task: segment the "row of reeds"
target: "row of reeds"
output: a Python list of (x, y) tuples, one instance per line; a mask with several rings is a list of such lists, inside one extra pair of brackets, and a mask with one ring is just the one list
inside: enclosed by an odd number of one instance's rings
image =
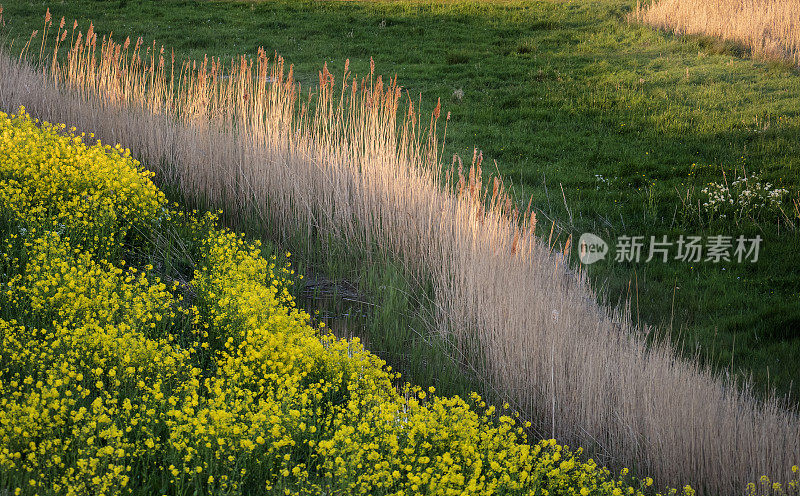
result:
[(645, 5), (638, 3), (633, 17), (638, 21), (650, 24), (676, 34), (695, 34), (715, 36), (742, 44), (750, 50), (755, 57), (771, 59), (786, 59), (800, 66), (800, 2), (793, 0), (655, 0)]
[(291, 239), (300, 233), (308, 239), (332, 240), (364, 254), (381, 253), (396, 260), (410, 281), (428, 281), (433, 288), (435, 314), (429, 320), (430, 328), (454, 343), (465, 361), (533, 424), (538, 434), (588, 448), (599, 462), (628, 465), (666, 485), (691, 484), (706, 494), (736, 494), (764, 473), (774, 480), (789, 480), (791, 466), (800, 460), (800, 418), (776, 397), (761, 403), (747, 387), (732, 384), (681, 358), (665, 342), (649, 346), (625, 314), (597, 304), (592, 289), (534, 234), (535, 216), (518, 211), (496, 181), (491, 189), (482, 184), (479, 153), (467, 173), (459, 169), (444, 178), (436, 131), (441, 107), (423, 119), (413, 102), (404, 102), (397, 80), (384, 81), (374, 70), (360, 78), (346, 72), (337, 78), (323, 67), (317, 88), (301, 95), (282, 59), (269, 60), (264, 52), (226, 62), (215, 59), (177, 64), (156, 45), (99, 39), (91, 27), (86, 35), (62, 27), (53, 33), (60, 40), (73, 39), (66, 56), (43, 54), (37, 66), (4, 50), (0, 54), (0, 109), (12, 110), (23, 104), (34, 116), (94, 131), (103, 141), (124, 143), (164, 181), (176, 184), (188, 200), (209, 202), (243, 219), (254, 219), (277, 239)]

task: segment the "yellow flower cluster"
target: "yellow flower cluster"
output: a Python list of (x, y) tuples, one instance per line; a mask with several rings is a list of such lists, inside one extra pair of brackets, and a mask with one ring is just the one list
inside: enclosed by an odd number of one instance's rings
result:
[(759, 496), (763, 495), (782, 496), (800, 495), (800, 467), (795, 465), (791, 467), (792, 474), (792, 478), (784, 484), (771, 481), (769, 477), (765, 476), (761, 476), (758, 483), (752, 482), (748, 484), (746, 494), (748, 496)]
[[(397, 385), (399, 377), (380, 359), (364, 350), (357, 339), (342, 340), (313, 327), (309, 315), (297, 308), (289, 292), (292, 271), (263, 256), (259, 245), (214, 225), (214, 217), (184, 220), (175, 212), (163, 214), (164, 197), (126, 153), (98, 145), (87, 148), (55, 126), (38, 126), (22, 113), (16, 117), (1, 116), (0, 150), (15, 158), (0, 158), (1, 237), (4, 248), (0, 277), (0, 494), (433, 494), (642, 495), (654, 482), (649, 478), (630, 485), (597, 464), (551, 439), (531, 445), (512, 415), (502, 415), (475, 395), (468, 399), (442, 397), (416, 387)], [(193, 233), (191, 283), (165, 285), (158, 270), (149, 264), (136, 269), (84, 243), (117, 247), (127, 228), (146, 223)]]
[(99, 253), (107, 252), (124, 238), (133, 223), (146, 223), (163, 212), (166, 204), (164, 196), (150, 180), (152, 173), (142, 169), (139, 163), (131, 158), (129, 150), (100, 144), (88, 147), (83, 141), (85, 135), (75, 135), (73, 127), (68, 135), (63, 133), (65, 125), (40, 124), (28, 115), (23, 107), (16, 116), (0, 112), (0, 201), (6, 221), (22, 223), (28, 229), (48, 229), (60, 232), (70, 231), (76, 246)]

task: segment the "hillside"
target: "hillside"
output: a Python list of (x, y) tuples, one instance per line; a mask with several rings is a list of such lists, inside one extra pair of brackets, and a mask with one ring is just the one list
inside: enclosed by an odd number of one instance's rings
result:
[[(764, 237), (759, 263), (616, 262), (611, 258), (585, 268), (609, 301), (631, 300), (636, 321), (656, 326), (690, 356), (698, 355), (719, 370), (733, 369), (753, 378), (761, 392), (769, 385), (796, 398), (800, 385), (800, 369), (794, 359), (800, 351), (800, 271), (800, 247), (797, 236), (800, 165), (800, 80), (796, 71), (784, 65), (741, 57), (735, 47), (707, 38), (680, 38), (628, 22), (635, 0), (605, 0), (552, 2), (460, 0), (434, 3), (413, 0), (370, 2), (252, 2), (218, 1), (80, 0), (49, 5), (54, 19), (80, 20), (84, 31), (86, 11), (100, 36), (113, 32), (116, 39), (141, 36), (175, 50), (175, 57), (202, 59), (205, 54), (227, 58), (264, 47), (270, 56), (274, 50), (294, 66), (294, 78), (308, 89), (317, 83), (322, 62), (339, 78), (347, 58), (354, 74), (369, 75), (371, 58), (379, 71), (394, 74), (414, 99), (421, 93), (423, 108), (428, 113), (441, 98), (443, 112), (450, 115), (443, 158), (449, 164), (452, 152), (471, 158), (474, 146), (483, 151), (488, 171), (497, 168), (524, 207), (531, 195), (542, 235), (547, 237), (554, 219), (560, 245), (571, 234), (574, 259), (579, 236), (587, 231), (598, 235), (613, 247), (620, 236), (644, 236), (646, 260), (650, 236), (675, 242), (680, 235)], [(754, 201), (724, 213), (705, 206), (710, 198), (702, 189), (753, 176), (753, 181), (788, 190), (777, 207)], [(5, 4), (6, 31), (23, 43), (34, 29), (41, 30), (45, 4), (26, 0)], [(731, 193), (738, 200), (742, 193), (766, 194), (752, 186)]]
[[(44, 25), (30, 39), (19, 62), (12, 47), (0, 51), (0, 107), (13, 110), (23, 104), (34, 115), (96, 133), (105, 142), (122, 142), (155, 173), (155, 181), (183, 204), (223, 210), (225, 223), (299, 254), (301, 271), (314, 275), (301, 289), (304, 305), (325, 295), (321, 316), (342, 335), (363, 337), (368, 348), (418, 385), (465, 397), (477, 390), (496, 406), (507, 402), (530, 424), (526, 435), (585, 447), (590, 456), (614, 467), (634, 466), (637, 474), (654, 476), (659, 486), (691, 484), (707, 495), (761, 490), (749, 484), (763, 475), (781, 481), (791, 480), (798, 455), (797, 409), (792, 398), (772, 397), (767, 386), (777, 373), (779, 391), (790, 391), (795, 307), (793, 295), (796, 190), (791, 153), (792, 92), (778, 88), (796, 75), (789, 66), (741, 59), (702, 39), (677, 39), (628, 23), (629, 8), (611, 4), (449, 2), (444, 4), (401, 3), (121, 4), (116, 7), (134, 15), (202, 12), (210, 4), (230, 16), (285, 14), (287, 19), (319, 14), (329, 21), (335, 13), (360, 8), (358, 20), (380, 11), (379, 31), (402, 25), (388, 14), (408, 17), (407, 27), (421, 28), (430, 19), (445, 20), (450, 40), (464, 27), (466, 37), (488, 30), (498, 18), (514, 28), (496, 29), (493, 47), (513, 32), (537, 37), (559, 32), (551, 51), (539, 55), (528, 48), (486, 56), (515, 70), (570, 59), (570, 71), (524, 80), (523, 87), (537, 90), (512, 105), (469, 106), (463, 87), (435, 103), (419, 99), (398, 79), (381, 76), (374, 59), (323, 65), (312, 79), (303, 67), (264, 50), (232, 59), (211, 57), (183, 63), (183, 56), (138, 37), (108, 36), (98, 25), (72, 26), (49, 11)], [(559, 166), (544, 172), (541, 187), (483, 173), (509, 165), (477, 150), (471, 162), (449, 157), (465, 140), (455, 111), (488, 111), (481, 128), (495, 132), (487, 149), (510, 136), (519, 147), (548, 146)], [(729, 132), (726, 147), (740, 147), (743, 159), (732, 167), (676, 166), (684, 142), (694, 142), (698, 153), (716, 153), (724, 143), (704, 133), (738, 125), (731, 117), (756, 108), (735, 98), (764, 93), (765, 84), (776, 91), (757, 103), (775, 107), (782, 115), (759, 121), (759, 153), (771, 150), (770, 166), (754, 171), (747, 162), (755, 156), (746, 132)], [(651, 61), (644, 73), (667, 61), (664, 81), (640, 76), (630, 88), (618, 82), (631, 60), (609, 54), (612, 46)], [(687, 66), (676, 72), (680, 55), (729, 74), (724, 83), (693, 80)], [(578, 239), (599, 239), (610, 241), (607, 260), (580, 266)], [(586, 151), (575, 127), (614, 153), (580, 163), (571, 161)], [(465, 56), (447, 57), (447, 68), (478, 70), (485, 62)], [(656, 156), (619, 158), (644, 145), (669, 145)], [(525, 22), (561, 12), (560, 22), (526, 31)], [(618, 175), (595, 174), (586, 188), (587, 163)], [(516, 133), (513, 124), (541, 127), (539, 134)], [(646, 40), (667, 55), (638, 53)], [(595, 52), (602, 69), (574, 55)], [(718, 52), (685, 55), (692, 43)], [(608, 31), (592, 31), (592, 16), (603, 18)], [(487, 85), (481, 98), (507, 87)], [(752, 372), (758, 377), (754, 386), (741, 380)], [(704, 252), (684, 255), (700, 241)], [(768, 67), (756, 80), (742, 77)], [(669, 248), (653, 253), (656, 239)], [(530, 119), (525, 109), (545, 111)]]

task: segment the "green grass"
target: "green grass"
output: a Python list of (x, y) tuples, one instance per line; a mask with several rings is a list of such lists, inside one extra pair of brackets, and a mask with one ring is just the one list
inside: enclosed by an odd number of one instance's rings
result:
[[(116, 39), (140, 35), (175, 49), (178, 56), (199, 57), (206, 53), (223, 56), (254, 52), (259, 45), (278, 52), (294, 65), (297, 78), (306, 88), (314, 84), (323, 61), (338, 75), (349, 57), (353, 72), (367, 74), (372, 56), (380, 73), (395, 73), (413, 98), (420, 94), (429, 111), (441, 97), (444, 112), (451, 112), (445, 157), (457, 152), (466, 158), (478, 146), (523, 199), (532, 195), (546, 233), (553, 218), (563, 230), (559, 239), (589, 231), (611, 241), (621, 234), (651, 236), (690, 234), (761, 235), (765, 240), (758, 264), (621, 263), (602, 261), (587, 269), (607, 300), (631, 297), (634, 319), (657, 326), (680, 343), (687, 354), (697, 354), (717, 366), (752, 374), (761, 389), (771, 382), (782, 392), (800, 393), (800, 369), (795, 358), (800, 352), (800, 246), (797, 233), (772, 218), (737, 223), (699, 218), (682, 206), (678, 196), (743, 168), (797, 195), (800, 179), (800, 82), (797, 71), (781, 63), (748, 60), (737, 47), (703, 38), (678, 38), (626, 22), (634, 0), (495, 2), (459, 0), (447, 2), (385, 1), (312, 2), (308, 1), (232, 2), (153, 0), (44, 2), (19, 0), (4, 6), (8, 33), (26, 40), (30, 30), (39, 28), (47, 5), (56, 19), (93, 19), (98, 34), (113, 32)], [(598, 182), (596, 174), (611, 180), (609, 184)]]

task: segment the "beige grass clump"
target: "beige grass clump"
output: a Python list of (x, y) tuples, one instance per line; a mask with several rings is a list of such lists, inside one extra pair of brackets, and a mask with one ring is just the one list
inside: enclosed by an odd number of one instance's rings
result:
[(433, 281), (436, 312), (429, 327), (456, 343), (473, 367), (545, 436), (586, 448), (604, 463), (630, 466), (666, 485), (690, 484), (707, 494), (728, 495), (744, 492), (746, 484), (764, 474), (775, 480), (789, 480), (792, 465), (800, 462), (800, 418), (775, 398), (760, 403), (750, 390), (725, 381), (676, 354), (666, 343), (649, 347), (625, 315), (597, 304), (590, 287), (534, 234), (535, 216), (517, 210), (497, 181), (490, 190), (481, 184), (479, 153), (468, 173), (456, 172), (457, 190), (443, 189), (436, 126), (441, 108), (424, 120), (412, 103), (402, 104), (399, 84), (369, 73), (358, 79), (347, 71), (337, 78), (324, 67), (312, 93), (301, 95), (282, 59), (270, 61), (262, 50), (253, 58), (242, 57), (225, 64), (215, 58), (178, 65), (157, 46), (126, 40), (123, 44), (59, 28), (57, 37), (72, 40), (66, 60), (47, 54), (48, 63), (34, 66), (0, 49), (0, 108), (10, 112), (23, 104), (32, 115), (95, 132), (104, 142), (121, 142), (167, 181), (173, 181), (188, 199), (208, 201), (235, 215), (257, 219), (278, 238), (288, 238), (299, 230), (369, 253), (375, 248), (404, 264), (407, 277)]
[(800, 2), (796, 0), (655, 0), (645, 6), (638, 4), (632, 18), (676, 34), (697, 34), (714, 36), (740, 43), (749, 48), (754, 56), (761, 58), (778, 58), (788, 60), (800, 66)]

